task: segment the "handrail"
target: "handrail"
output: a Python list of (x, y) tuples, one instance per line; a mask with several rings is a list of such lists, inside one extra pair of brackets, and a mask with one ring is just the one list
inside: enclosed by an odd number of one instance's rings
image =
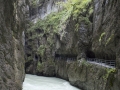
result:
[(116, 64), (115, 60), (108, 60), (95, 58), (86, 58), (87, 61), (99, 63), (103, 64), (114, 67), (116, 66)]
[[(108, 60), (95, 58), (86, 58), (87, 61), (91, 62), (95, 62), (101, 64), (108, 65), (109, 66), (116, 67), (116, 61), (114, 60)], [(60, 57), (55, 57), (56, 60), (61, 60), (72, 61), (77, 60), (77, 57), (64, 57), (58, 56)]]

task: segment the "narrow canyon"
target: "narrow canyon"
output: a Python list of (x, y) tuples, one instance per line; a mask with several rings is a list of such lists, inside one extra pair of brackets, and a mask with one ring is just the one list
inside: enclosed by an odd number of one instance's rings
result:
[[(30, 76), (28, 77), (34, 78), (29, 75), (37, 75), (37, 77), (45, 76), (46, 77), (55, 77), (66, 80), (72, 85), (82, 90), (120, 90), (120, 24), (120, 0), (0, 0), (0, 90), (22, 90), (24, 85), (22, 84), (25, 80), (25, 76)], [(37, 82), (37, 78), (33, 80)], [(35, 90), (34, 88), (31, 90)]]

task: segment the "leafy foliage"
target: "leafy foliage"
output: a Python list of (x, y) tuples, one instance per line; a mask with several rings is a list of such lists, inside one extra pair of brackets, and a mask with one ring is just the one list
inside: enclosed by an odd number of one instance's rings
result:
[(99, 41), (100, 43), (103, 37), (106, 33), (104, 32), (102, 33), (101, 34), (101, 35), (99, 39)]
[[(64, 27), (65, 27), (64, 25), (71, 16), (73, 19), (73, 20), (77, 20), (81, 21), (82, 20), (89, 21), (88, 18), (85, 18), (86, 16), (83, 18), (78, 18), (79, 16), (80, 15), (87, 12), (88, 14), (92, 13), (92, 7), (88, 8), (87, 7), (91, 1), (92, 0), (68, 0), (66, 3), (62, 2), (57, 3), (60, 4), (63, 8), (64, 9), (58, 12), (55, 12), (48, 15), (44, 20), (40, 20), (35, 24), (31, 27), (30, 28), (28, 31), (28, 32), (31, 31), (32, 31), (39, 28), (45, 31), (44, 32), (44, 33), (48, 33), (52, 32), (57, 33), (61, 32)], [(76, 26), (77, 27), (79, 27), (78, 23)], [(91, 12), (88, 12), (89, 11)]]
[(38, 72), (42, 72), (42, 71), (44, 67), (43, 68), (43, 63), (38, 62), (37, 65), (37, 70)]
[(112, 34), (107, 40), (105, 46), (114, 38), (114, 34)]
[(38, 55), (39, 53), (42, 57), (44, 55), (45, 49), (46, 47), (44, 45), (40, 45), (40, 46), (37, 51), (38, 51)]
[[(92, 0), (68, 0), (68, 2), (64, 4), (63, 5), (67, 11), (68, 12), (69, 12), (73, 15), (74, 19), (77, 19), (78, 16), (83, 13), (87, 11), (86, 7), (88, 6), (91, 1)], [(90, 12), (88, 13), (92, 13), (92, 7), (91, 7), (87, 9), (91, 9), (89, 10)]]
[(30, 3), (33, 7), (37, 6), (37, 2), (40, 0), (31, 0)]
[(115, 73), (116, 73), (116, 69), (114, 68), (107, 68), (106, 71), (106, 73), (104, 77), (103, 77), (105, 80), (108, 79), (109, 75)]
[[(58, 30), (60, 25), (63, 23), (64, 23), (62, 19), (64, 16), (63, 16), (65, 13), (65, 11), (63, 11), (56, 13), (52, 13), (45, 18), (44, 20), (40, 20), (30, 28), (29, 27), (28, 32), (30, 32), (35, 31), (33, 30), (40, 28), (38, 29), (44, 30), (44, 33), (50, 33), (52, 31), (57, 32), (57, 30)], [(64, 20), (65, 20), (65, 19), (64, 18)]]

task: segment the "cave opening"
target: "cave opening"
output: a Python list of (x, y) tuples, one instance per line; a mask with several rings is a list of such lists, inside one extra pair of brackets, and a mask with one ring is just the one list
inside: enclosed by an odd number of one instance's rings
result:
[(100, 59), (109, 60), (116, 60), (116, 55), (114, 53), (110, 54), (104, 53), (97, 53), (95, 56)]
[(112, 54), (100, 53), (95, 53), (92, 51), (88, 51), (90, 50), (86, 51), (86, 58), (87, 56), (86, 60), (91, 62), (92, 61), (96, 62), (97, 63), (104, 63), (104, 64), (109, 66), (116, 67), (116, 56), (114, 54), (110, 55)]
[(87, 52), (86, 50), (86, 57), (89, 58), (96, 58), (95, 55), (96, 54), (92, 51), (88, 50)]
[(55, 59), (66, 60), (77, 60), (77, 55), (75, 54), (55, 54)]
[(111, 54), (101, 53), (95, 53), (92, 51), (88, 50), (87, 52), (86, 50), (86, 57), (89, 58), (94, 58), (107, 60), (116, 60), (116, 55), (115, 54)]

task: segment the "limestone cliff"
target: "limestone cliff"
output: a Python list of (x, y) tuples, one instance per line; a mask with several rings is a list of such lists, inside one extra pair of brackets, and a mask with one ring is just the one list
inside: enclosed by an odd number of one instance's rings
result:
[(119, 57), (119, 29), (119, 17), (120, 19), (119, 14), (120, 14), (119, 10), (119, 6), (120, 2), (117, 0), (111, 1), (113, 0), (109, 1), (105, 0), (102, 1), (94, 0), (94, 18), (93, 35), (92, 46), (92, 50), (94, 53), (96, 57), (97, 58), (110, 59), (119, 61), (117, 57)]
[[(30, 6), (30, 20), (29, 29), (25, 32), (26, 36), (26, 43), (25, 48), (26, 58), (26, 62), (25, 67), (26, 73), (49, 76), (55, 76), (63, 78), (70, 81), (74, 85), (75, 85), (84, 90), (119, 90), (119, 34), (119, 13), (120, 15), (119, 8), (120, 2), (117, 0), (87, 0), (83, 1), (75, 0), (70, 0), (66, 1), (62, 0), (57, 0), (59, 1), (54, 0), (44, 1), (38, 0), (39, 3), (34, 2), (34, 5)], [(90, 64), (85, 61), (85, 63), (83, 59), (91, 58), (95, 58), (107, 60), (114, 60), (117, 64), (116, 69), (112, 69), (94, 64)]]
[[(79, 7), (76, 7), (77, 4), (81, 3), (81, 2), (74, 2), (72, 3), (76, 4), (74, 7), (70, 2), (67, 2), (65, 3), (64, 0), (61, 2), (58, 0), (60, 2), (55, 2), (54, 0), (50, 0), (52, 1), (49, 1), (42, 3), (43, 6), (40, 10), (45, 7), (44, 5), (49, 5), (50, 2), (54, 2), (52, 7), (50, 4), (51, 9), (51, 13), (47, 16), (44, 13), (44, 16), (46, 16), (43, 20), (43, 18), (39, 19), (34, 25), (34, 20), (32, 19), (33, 24), (30, 23), (30, 27), (32, 25), (26, 32), (26, 61), (27, 59), (26, 67), (27, 65), (26, 71), (30, 73), (36, 72), (37, 68), (33, 69), (33, 67), (37, 65), (39, 59), (40, 62), (47, 63), (47, 61), (51, 63), (53, 68), (54, 68), (52, 72), (56, 72), (55, 71), (54, 64), (53, 64), (55, 56), (58, 54), (62, 54), (70, 56), (70, 55), (77, 56), (75, 57), (79, 56), (79, 58), (85, 56), (84, 50), (85, 52), (87, 48), (88, 49), (91, 38), (91, 34), (92, 30), (91, 26), (92, 26), (91, 18), (90, 16), (92, 12), (91, 13), (92, 9), (91, 5), (90, 0), (87, 1), (88, 5), (84, 5), (84, 1), (83, 3), (82, 1), (83, 6)], [(47, 65), (45, 70), (45, 74), (48, 73), (46, 72), (51, 70), (51, 69), (49, 70), (49, 64), (44, 64)], [(54, 4), (58, 7), (61, 7), (55, 12), (54, 10), (56, 7), (52, 8), (54, 6)], [(66, 5), (68, 4), (68, 7), (62, 6), (61, 4), (65, 5), (63, 3)], [(80, 9), (84, 7), (85, 7), (85, 9), (84, 11)], [(75, 11), (79, 11), (80, 10), (81, 10), (79, 13)], [(31, 66), (30, 63), (33, 63)], [(84, 46), (84, 48), (82, 47), (80, 46)], [(47, 9), (46, 12), (48, 11)], [(83, 35), (80, 34), (82, 33)], [(88, 11), (89, 9), (90, 11)], [(46, 70), (47, 68), (48, 70)], [(55, 73), (51, 73), (53, 74)], [(87, 36), (89, 37), (86, 37)], [(51, 65), (50, 66), (51, 68)]]
[(107, 89), (108, 87), (111, 90), (119, 90), (120, 87), (119, 86), (120, 81), (119, 77), (120, 73), (119, 67), (120, 63), (119, 65), (120, 58), (119, 57), (120, 55), (119, 50), (120, 52), (119, 47), (120, 43), (119, 40), (120, 40), (119, 36), (120, 32), (119, 27), (120, 13), (119, 9), (120, 11), (119, 4), (120, 6), (120, 1), (118, 0), (113, 0), (115, 1), (111, 0), (107, 1), (107, 0), (100, 1), (98, 0), (94, 0), (94, 15), (93, 32), (92, 49), (92, 50), (94, 53), (96, 58), (100, 58), (110, 60), (115, 60), (116, 64), (117, 72), (114, 76), (113, 78), (115, 77), (114, 83), (112, 88), (111, 89), (109, 84), (106, 90), (109, 90)]
[(25, 20), (24, 16), (25, 12), (25, 3), (27, 3), (23, 0), (0, 0), (0, 90), (21, 90), (22, 88), (22, 83), (24, 79), (24, 53), (22, 41), (22, 33), (24, 29), (25, 31)]

